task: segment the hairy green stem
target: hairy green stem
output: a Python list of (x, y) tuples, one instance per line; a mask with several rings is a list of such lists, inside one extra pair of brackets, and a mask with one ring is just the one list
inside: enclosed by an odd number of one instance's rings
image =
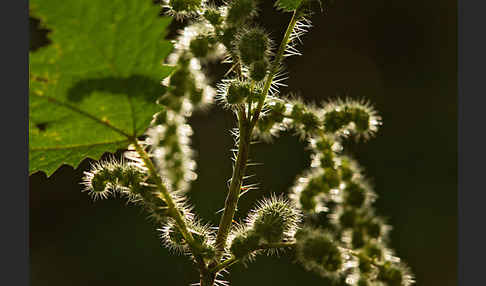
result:
[(213, 272), (209, 271), (207, 268), (201, 271), (200, 272), (200, 286), (213, 286), (214, 284), (215, 279), (216, 275), (216, 272)]
[(234, 167), (230, 185), (226, 200), (223, 214), (221, 218), (216, 239), (216, 255), (211, 265), (217, 265), (222, 256), (224, 250), (236, 209), (241, 188), (242, 180), (245, 172), (249, 151), (252, 132), (260, 113), (274, 77), (278, 71), (280, 65), (291, 34), (298, 20), (298, 12), (295, 11), (288, 26), (275, 58), (270, 72), (265, 83), (262, 97), (259, 101), (249, 125), (245, 119), (245, 110), (238, 110), (238, 118), (240, 134), (238, 148), (237, 158)]
[(153, 180), (159, 191), (161, 197), (167, 205), (168, 214), (175, 220), (176, 225), (191, 249), (191, 251), (195, 258), (201, 271), (207, 270), (206, 264), (203, 259), (199, 254), (199, 246), (194, 239), (191, 233), (188, 229), (186, 222), (183, 216), (176, 206), (168, 190), (163, 183), (161, 178), (158, 173), (152, 161), (147, 153), (138, 143), (135, 138), (132, 142), (138, 154), (143, 161), (145, 166), (148, 170), (150, 176)]
[(224, 212), (220, 222), (216, 239), (216, 249), (217, 253), (213, 263), (218, 263), (226, 246), (226, 242), (230, 229), (236, 209), (241, 188), (243, 178), (249, 153), (250, 142), (250, 138), (248, 123), (245, 119), (244, 110), (240, 109), (238, 113), (239, 131), (240, 129), (237, 158), (233, 170), (233, 172), (229, 189), (225, 204)]
[(253, 118), (252, 118), (250, 126), (250, 134), (258, 119), (269, 91), (272, 83), (275, 76), (278, 72), (283, 58), (284, 53), (290, 40), (291, 35), (299, 18), (299, 9), (297, 8), (294, 12), (281, 42), (277, 53), (275, 57), (269, 74), (265, 82), (262, 94), (262, 96), (259, 100), (258, 104), (254, 112)]

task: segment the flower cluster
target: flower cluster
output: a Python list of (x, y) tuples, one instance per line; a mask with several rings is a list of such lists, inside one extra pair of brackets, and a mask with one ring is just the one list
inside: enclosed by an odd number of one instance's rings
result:
[[(388, 233), (391, 227), (386, 224), (384, 219), (376, 215), (372, 205), (376, 197), (370, 185), (364, 177), (363, 172), (356, 161), (342, 154), (342, 145), (338, 135), (343, 133), (323, 133), (319, 136), (309, 137), (310, 146), (314, 153), (310, 169), (297, 179), (291, 191), (291, 199), (305, 215), (305, 225), (309, 228), (297, 233), (297, 258), (306, 268), (316, 270), (321, 274), (336, 279), (343, 277), (350, 285), (374, 285), (379, 282), (388, 285), (409, 285), (413, 283), (413, 278), (408, 269), (393, 252), (388, 246)], [(322, 242), (323, 251), (340, 252), (340, 259), (335, 258), (332, 265), (327, 261), (319, 261), (310, 259), (306, 254), (305, 248), (311, 248), (320, 240), (327, 242)], [(333, 242), (334, 248), (328, 247), (329, 241)]]
[(240, 259), (251, 260), (260, 252), (267, 251), (270, 255), (276, 252), (279, 248), (273, 248), (265, 249), (266, 246), (276, 243), (294, 241), (294, 238), (301, 222), (301, 213), (290, 201), (282, 197), (272, 196), (268, 199), (264, 199), (257, 203), (256, 208), (251, 211), (243, 223), (234, 228), (229, 238), (229, 253)]
[(381, 123), (381, 118), (369, 103), (363, 100), (355, 100), (348, 98), (344, 100), (338, 99), (333, 101), (323, 102), (320, 107), (313, 105), (306, 104), (298, 98), (287, 98), (269, 97), (266, 101), (264, 106), (262, 119), (258, 122), (255, 136), (265, 141), (271, 141), (271, 139), (277, 137), (281, 131), (288, 130), (295, 130), (301, 139), (311, 138), (317, 135), (324, 134), (336, 137), (344, 137), (353, 136), (357, 139), (361, 138), (368, 139), (377, 131), (378, 127)]

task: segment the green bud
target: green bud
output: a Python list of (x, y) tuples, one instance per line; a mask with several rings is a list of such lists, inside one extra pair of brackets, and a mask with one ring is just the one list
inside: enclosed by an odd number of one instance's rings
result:
[(370, 260), (368, 259), (362, 258), (364, 257), (359, 257), (359, 268), (362, 274), (363, 273), (370, 273), (373, 269), (373, 267)]
[(169, 234), (168, 232), (168, 237), (173, 244), (181, 246), (186, 244), (185, 240), (182, 234), (177, 227), (173, 224), (170, 229)]
[(284, 117), (284, 113), (286, 109), (285, 104), (280, 102), (276, 102), (275, 104), (269, 106), (270, 111), (270, 115), (269, 116), (276, 122), (280, 123), (283, 121)]
[(330, 189), (329, 185), (324, 181), (322, 177), (313, 177), (305, 187), (301, 193), (300, 198), (300, 202), (304, 210), (314, 210), (317, 204), (314, 197), (321, 193), (328, 193)]
[(206, 9), (203, 15), (203, 16), (208, 22), (214, 26), (220, 25), (223, 21), (223, 16), (222, 18), (221, 14), (218, 9), (210, 7)]
[(269, 199), (266, 199), (258, 203), (258, 207), (254, 210), (253, 209), (247, 220), (248, 224), (254, 229), (255, 233), (265, 241), (270, 243), (275, 242), (280, 242), (286, 239), (293, 237), (297, 228), (301, 216), (294, 206), (291, 205), (290, 202), (282, 198), (273, 196)]
[(254, 102), (258, 102), (263, 99), (263, 95), (262, 90), (261, 90), (256, 87), (255, 87), (252, 93), (251, 93), (250, 97), (253, 103)]
[(349, 182), (346, 187), (345, 190), (345, 202), (351, 206), (357, 208), (361, 207), (365, 201), (366, 199), (366, 190), (363, 188), (358, 184), (353, 182)]
[[(320, 140), (316, 142), (316, 146), (317, 150), (322, 151), (320, 152), (332, 151), (332, 147), (333, 143), (330, 139), (322, 137), (321, 138)], [(301, 117), (299, 116), (301, 115), (297, 116), (293, 114), (291, 115), (295, 117)], [(297, 110), (296, 113), (298, 113)], [(292, 113), (294, 112), (293, 110)]]
[(335, 169), (331, 168), (326, 168), (324, 169), (324, 173), (323, 180), (329, 185), (330, 189), (339, 187), (340, 183), (340, 178), (338, 173)]
[(297, 260), (304, 265), (307, 269), (317, 271), (324, 275), (337, 272), (341, 269), (343, 262), (342, 254), (338, 247), (338, 244), (335, 242), (330, 234), (320, 229), (314, 229), (306, 228), (301, 230), (296, 237), (296, 250)]
[(366, 279), (367, 278), (362, 277), (358, 280), (357, 285), (358, 286), (371, 286), (370, 282)]
[(229, 25), (235, 26), (239, 26), (249, 19), (256, 15), (257, 11), (257, 1), (253, 0), (232, 0), (228, 6), (228, 12), (226, 20)]
[(315, 195), (305, 190), (308, 190), (306, 189), (301, 193), (299, 201), (302, 206), (303, 209), (307, 211), (315, 209), (316, 205), (317, 205), (314, 198), (315, 196)]
[(182, 66), (174, 72), (171, 76), (169, 80), (169, 84), (171, 93), (177, 97), (182, 97), (194, 90), (195, 88), (194, 78), (186, 66)]
[(267, 132), (273, 127), (276, 122), (270, 117), (268, 116), (264, 116), (266, 117), (259, 118), (257, 125), (259, 131), (263, 132)]
[(203, 58), (207, 56), (210, 50), (210, 41), (208, 37), (200, 36), (193, 39), (190, 43), (190, 49), (193, 55), (198, 58)]
[(263, 59), (252, 63), (250, 67), (250, 78), (258, 82), (258, 81), (262, 81), (265, 77), (267, 73), (269, 64), (267, 59)]
[(306, 132), (312, 132), (316, 130), (320, 127), (320, 123), (318, 118), (314, 113), (310, 112), (304, 112), (298, 120), (298, 121), (304, 125), (304, 128)]
[(387, 284), (385, 285), (394, 286), (400, 286), (404, 285), (402, 284), (404, 280), (403, 274), (401, 269), (392, 265), (391, 263), (386, 263), (386, 264), (380, 267), (379, 268), (379, 273), (377, 279)]
[(168, 3), (172, 10), (176, 12), (195, 12), (200, 8), (202, 4), (202, 0), (169, 0), (169, 3)]
[(358, 215), (354, 209), (345, 209), (339, 218), (339, 222), (340, 222), (343, 228), (353, 228), (356, 224), (358, 219)]
[(95, 200), (99, 198), (105, 199), (111, 194), (115, 192), (121, 192), (125, 194), (139, 194), (142, 190), (141, 183), (144, 181), (145, 173), (141, 170), (133, 165), (126, 164), (122, 162), (117, 162), (113, 160), (108, 161), (102, 161), (93, 165), (90, 171), (85, 173), (83, 180), (83, 184), (85, 188)]
[(120, 169), (120, 174), (115, 176), (119, 177), (118, 178), (118, 184), (119, 184), (124, 187), (132, 189), (134, 187), (138, 187), (143, 180), (143, 177), (146, 175), (143, 173), (137, 168), (133, 166), (128, 165), (121, 168)]
[[(377, 115), (372, 106), (370, 106), (367, 102), (350, 100), (348, 99), (345, 101), (338, 101), (334, 103), (330, 103), (324, 116), (324, 122), (325, 131), (333, 133), (340, 132), (344, 133), (340, 135), (354, 134), (361, 138), (361, 137), (367, 139), (376, 132), (378, 127), (381, 123), (381, 117)], [(354, 125), (348, 125), (353, 121)]]
[(355, 124), (358, 132), (366, 132), (369, 128), (369, 123), (370, 115), (364, 110), (357, 108), (355, 108), (351, 111), (352, 115), (352, 120)]
[(299, 120), (302, 116), (305, 111), (305, 106), (303, 104), (297, 103), (293, 106), (291, 113), (291, 115), (295, 120), (299, 121)]
[(369, 237), (377, 239), (382, 235), (382, 227), (383, 223), (379, 220), (377, 219), (373, 219), (371, 220), (366, 222), (365, 225), (366, 231)]
[(352, 179), (354, 171), (353, 170), (351, 167), (351, 163), (347, 159), (343, 159), (340, 167), (341, 177), (343, 181), (349, 181)]
[(226, 28), (219, 33), (220, 40), (225, 46), (228, 50), (231, 49), (232, 49), (233, 45), (232, 44), (236, 36), (237, 32), (237, 28), (235, 27), (228, 27)]
[(233, 255), (238, 258), (242, 258), (258, 248), (260, 239), (258, 235), (251, 231), (246, 231), (248, 232), (243, 232), (236, 235), (233, 239), (230, 246), (230, 250)]
[(265, 32), (261, 29), (257, 28), (253, 28), (248, 30), (244, 30), (239, 36), (236, 43), (237, 52), (242, 63), (246, 65), (250, 65), (254, 62), (264, 60), (269, 50), (270, 46), (270, 41), (268, 37)]
[(332, 110), (334, 111), (327, 112), (324, 117), (324, 124), (326, 131), (334, 133), (335, 132), (346, 126), (350, 123), (352, 118), (348, 112), (338, 111)]
[(254, 224), (255, 232), (264, 239), (269, 242), (277, 242), (282, 241), (284, 237), (285, 225), (285, 220), (283, 216), (275, 210), (269, 209), (267, 210), (263, 210), (259, 217), (255, 220)]
[(383, 246), (379, 244), (371, 242), (368, 242), (364, 247), (364, 254), (368, 256), (369, 258), (374, 259), (381, 260), (383, 256), (384, 253)]
[(250, 85), (248, 83), (239, 81), (233, 81), (227, 86), (226, 99), (227, 103), (231, 105), (244, 103), (243, 102), (251, 95)]
[(92, 192), (97, 193), (103, 193), (106, 191), (107, 185), (108, 183), (116, 181), (115, 180), (115, 179), (112, 175), (110, 171), (111, 170), (104, 169), (100, 169), (100, 170), (94, 173), (92, 178), (91, 180), (91, 184)]
[(202, 102), (203, 96), (203, 90), (199, 89), (195, 89), (190, 95), (190, 100), (192, 104), (197, 105)]

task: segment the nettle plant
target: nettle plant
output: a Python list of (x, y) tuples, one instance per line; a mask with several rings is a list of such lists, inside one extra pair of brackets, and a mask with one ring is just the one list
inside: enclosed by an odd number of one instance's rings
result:
[[(162, 39), (171, 18), (159, 16), (160, 9), (149, 0), (79, 1), (31, 0), (31, 12), (48, 30), (51, 43), (30, 55), (30, 172), (43, 171), (50, 175), (62, 164), (76, 166), (87, 157), (98, 159), (103, 153), (126, 149), (123, 160), (112, 159), (94, 163), (81, 182), (94, 200), (119, 195), (143, 207), (157, 225), (164, 245), (176, 254), (187, 255), (200, 272), (200, 286), (226, 285), (223, 275), (236, 263), (251, 263), (260, 255), (291, 254), (307, 269), (329, 278), (336, 285), (409, 285), (414, 282), (408, 269), (388, 246), (389, 226), (374, 211), (372, 204), (376, 197), (357, 162), (343, 153), (342, 141), (349, 137), (369, 139), (381, 124), (380, 118), (366, 101), (349, 99), (323, 102), (320, 106), (304, 103), (300, 98), (279, 94), (279, 88), (287, 77), (282, 61), (286, 57), (299, 55), (298, 46), (311, 25), (310, 18), (314, 10), (323, 11), (328, 3), (314, 0), (276, 0), (275, 8), (291, 18), (281, 42), (277, 44), (254, 21), (259, 15), (258, 0), (232, 0), (220, 6), (201, 0), (169, 0), (162, 4), (163, 10), (176, 19), (188, 19), (189, 23), (172, 44)], [(197, 178), (194, 157), (190, 145), (192, 130), (186, 121), (194, 110), (208, 108), (212, 103), (234, 112), (238, 127), (232, 130), (235, 142), (233, 171), (219, 225), (215, 226), (198, 218), (186, 197), (191, 182)], [(256, 140), (272, 141), (284, 130), (293, 130), (313, 150), (311, 167), (297, 178), (287, 197), (282, 194), (261, 199), (243, 221), (234, 221), (239, 198), (256, 186), (245, 184), (251, 144)], [(210, 86), (203, 69), (209, 61), (229, 64), (229, 69), (215, 90)]]

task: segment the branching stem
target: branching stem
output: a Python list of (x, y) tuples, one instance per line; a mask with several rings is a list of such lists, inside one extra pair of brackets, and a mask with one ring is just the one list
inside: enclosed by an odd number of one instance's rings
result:
[(191, 233), (188, 229), (186, 222), (181, 213), (177, 208), (168, 190), (163, 183), (152, 161), (147, 153), (138, 143), (136, 139), (132, 141), (138, 154), (143, 161), (145, 166), (148, 170), (150, 177), (153, 179), (161, 197), (167, 205), (167, 209), (169, 214), (175, 221), (176, 225), (191, 249), (191, 251), (196, 259), (196, 260), (201, 271), (207, 270), (207, 268), (202, 257), (199, 254), (199, 246), (194, 239)]
[[(236, 209), (241, 189), (242, 180), (245, 172), (249, 151), (251, 137), (253, 129), (257, 121), (267, 95), (274, 77), (278, 72), (285, 50), (290, 39), (291, 34), (294, 29), (298, 19), (298, 8), (294, 13), (288, 26), (277, 53), (275, 57), (269, 74), (264, 85), (263, 95), (260, 99), (251, 119), (248, 121), (245, 120), (245, 110), (238, 110), (238, 122), (240, 132), (237, 157), (234, 167), (230, 185), (226, 200), (223, 214), (221, 218), (216, 239), (216, 255), (211, 265), (214, 266), (218, 264), (224, 251), (229, 233)], [(250, 119), (250, 114), (247, 115)]]
[(225, 204), (224, 212), (220, 222), (216, 239), (216, 248), (217, 254), (214, 260), (215, 264), (219, 262), (226, 245), (226, 242), (233, 219), (236, 209), (238, 200), (240, 193), (242, 181), (245, 172), (247, 160), (249, 155), (250, 139), (248, 121), (246, 121), (244, 115), (245, 111), (241, 109), (238, 112), (239, 131), (240, 131), (239, 137), (237, 158), (235, 163), (229, 189)]

